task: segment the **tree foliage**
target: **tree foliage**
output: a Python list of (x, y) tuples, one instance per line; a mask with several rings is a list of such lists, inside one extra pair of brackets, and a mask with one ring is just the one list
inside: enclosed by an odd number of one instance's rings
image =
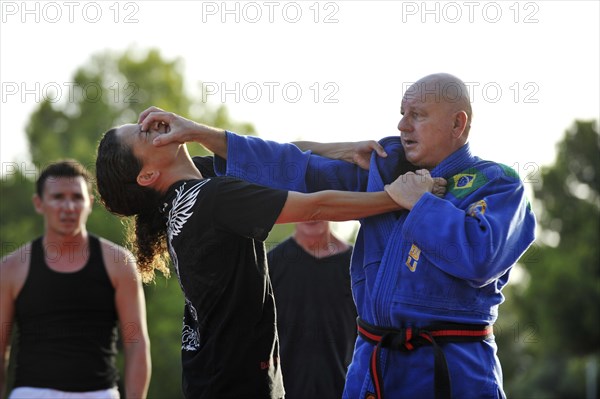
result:
[(599, 188), (600, 160), (600, 144), (597, 121), (576, 121), (572, 129), (568, 130), (557, 148), (557, 156), (554, 165), (541, 168), (541, 178), (534, 188), (537, 207), (536, 212), (539, 224), (538, 240), (524, 257), (527, 274), (526, 283), (511, 289), (512, 308), (516, 313), (521, 327), (527, 326), (532, 333), (527, 342), (518, 342), (520, 356), (514, 365), (519, 371), (510, 382), (509, 386), (514, 397), (540, 397), (555, 398), (584, 397), (586, 386), (586, 368), (598, 361), (600, 353), (600, 325), (596, 309), (600, 301), (600, 192)]

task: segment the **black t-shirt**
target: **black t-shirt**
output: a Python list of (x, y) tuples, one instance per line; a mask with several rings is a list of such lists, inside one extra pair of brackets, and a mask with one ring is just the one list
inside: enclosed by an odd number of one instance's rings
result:
[(164, 210), (166, 214), (169, 249), (185, 298), (182, 345), (183, 390), (186, 398), (280, 398), (284, 396), (277, 339), (274, 300), (266, 266), (266, 255), (263, 243), (279, 214), (287, 198), (287, 192), (254, 185), (228, 177), (212, 177), (207, 179), (179, 182), (170, 188), (165, 198)]
[(278, 327), (281, 350), (281, 362), (287, 399), (304, 399), (308, 398), (337, 399), (342, 397), (347, 368), (351, 361), (356, 337), (356, 322), (357, 312), (352, 298), (349, 267), (352, 249), (328, 257), (316, 258), (302, 249), (293, 239), (289, 238), (268, 253), (269, 270), (276, 300)]

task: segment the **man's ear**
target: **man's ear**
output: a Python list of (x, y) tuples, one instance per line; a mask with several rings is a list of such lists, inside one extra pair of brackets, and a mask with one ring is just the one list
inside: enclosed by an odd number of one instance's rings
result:
[(464, 111), (459, 111), (454, 115), (453, 130), (453, 134), (455, 138), (459, 138), (464, 132), (466, 128), (468, 121), (468, 117), (466, 112)]
[(138, 175), (136, 180), (139, 185), (145, 187), (149, 186), (155, 183), (159, 177), (160, 173), (159, 171), (155, 170), (142, 170)]
[(38, 214), (43, 214), (42, 201), (42, 200), (37, 193), (33, 195), (32, 200), (34, 207), (34, 208)]

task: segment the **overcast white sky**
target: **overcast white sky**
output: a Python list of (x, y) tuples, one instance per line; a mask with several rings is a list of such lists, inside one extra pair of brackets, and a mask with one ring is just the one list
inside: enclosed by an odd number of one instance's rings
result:
[[(513, 166), (524, 180), (534, 178), (541, 165), (553, 162), (556, 143), (576, 119), (599, 119), (599, 61), (600, 13), (598, 1), (272, 1), (95, 1), (1, 1), (0, 72), (1, 85), (0, 138), (2, 173), (16, 164), (27, 168), (29, 160), (24, 131), (28, 118), (46, 95), (59, 104), (67, 104), (74, 71), (89, 60), (91, 55), (107, 49), (116, 50), (158, 48), (166, 58), (182, 57), (185, 62), (185, 77), (191, 94), (199, 95), (199, 81), (207, 82), (210, 93), (205, 100), (214, 105), (225, 102), (233, 119), (253, 123), (260, 136), (279, 141), (300, 139), (326, 141), (376, 139), (397, 134), (400, 99), (408, 85), (426, 74), (445, 71), (463, 78), (470, 88), (475, 116), (470, 140), (477, 155)], [(130, 92), (117, 86), (101, 88), (103, 94), (124, 99)], [(62, 92), (51, 95), (58, 87)]]

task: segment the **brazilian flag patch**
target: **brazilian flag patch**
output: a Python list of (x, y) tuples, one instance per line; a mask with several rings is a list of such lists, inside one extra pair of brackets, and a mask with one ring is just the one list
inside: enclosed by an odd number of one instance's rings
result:
[(453, 176), (454, 181), (454, 185), (456, 189), (463, 189), (470, 188), (475, 180), (476, 174), (457, 174), (459, 175)]
[(476, 169), (468, 169), (448, 179), (447, 193), (451, 194), (457, 198), (463, 198), (488, 182), (488, 180), (484, 173)]

